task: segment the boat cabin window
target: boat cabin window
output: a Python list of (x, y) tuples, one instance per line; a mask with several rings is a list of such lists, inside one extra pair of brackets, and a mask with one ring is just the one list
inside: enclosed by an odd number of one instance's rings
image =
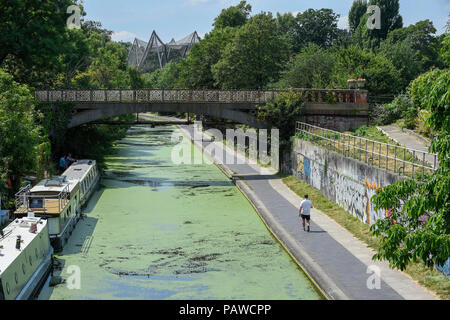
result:
[(40, 199), (33, 198), (29, 198), (29, 208), (41, 209), (44, 208), (44, 199), (40, 198)]

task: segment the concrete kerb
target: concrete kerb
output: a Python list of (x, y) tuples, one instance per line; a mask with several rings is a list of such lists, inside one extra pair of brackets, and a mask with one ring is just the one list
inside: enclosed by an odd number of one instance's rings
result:
[(261, 202), (251, 189), (244, 181), (238, 179), (235, 184), (238, 188), (249, 201), (255, 209), (266, 227), (282, 246), (313, 283), (322, 295), (328, 299), (337, 300), (350, 300), (335, 283), (317, 263), (311, 258), (300, 244), (293, 238), (289, 234), (276, 220), (273, 216)]
[[(293, 238), (289, 234), (276, 220), (247, 184), (238, 178), (236, 178), (235, 183), (239, 190), (248, 200), (253, 207), (268, 230), (303, 271), (316, 287), (321, 295), (327, 299), (338, 300), (350, 300), (339, 287), (307, 253), (301, 245)], [(233, 173), (226, 165), (220, 164), (208, 154), (204, 152), (205, 155), (216, 164), (216, 165), (228, 178), (232, 179)], [(200, 150), (204, 151), (203, 144), (193, 140), (189, 132), (179, 126), (177, 126), (185, 137), (191, 140)]]

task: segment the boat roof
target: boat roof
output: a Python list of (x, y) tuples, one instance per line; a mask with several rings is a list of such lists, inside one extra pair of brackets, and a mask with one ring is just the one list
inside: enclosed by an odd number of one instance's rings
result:
[[(0, 247), (3, 246), (0, 250), (0, 277), (9, 266), (32, 241), (36, 237), (40, 234), (47, 224), (47, 220), (35, 217), (23, 217), (25, 218), (16, 219), (3, 229), (4, 237), (0, 237)], [(21, 252), (16, 247), (16, 241), (19, 234), (23, 241), (21, 245)], [(33, 233), (29, 231), (32, 224), (37, 223), (37, 232)]]
[(75, 162), (62, 174), (69, 180), (82, 180), (87, 173), (88, 173), (90, 169), (96, 165), (96, 161), (94, 160), (79, 160)]
[(49, 179), (45, 179), (41, 181), (29, 191), (32, 193), (47, 192), (52, 192), (59, 193), (63, 191), (68, 185), (69, 187), (69, 192), (73, 192), (71, 191), (77, 186), (78, 182), (77, 180), (68, 180), (66, 176), (55, 176)]

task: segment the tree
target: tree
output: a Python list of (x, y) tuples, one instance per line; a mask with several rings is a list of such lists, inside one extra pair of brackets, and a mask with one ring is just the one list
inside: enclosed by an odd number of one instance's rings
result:
[(320, 47), (315, 44), (311, 43), (303, 49), (297, 56), (292, 59), (284, 72), (282, 72), (281, 79), (275, 86), (280, 89), (293, 88), (326, 88), (330, 83), (335, 61), (334, 55), (329, 51)]
[(380, 8), (381, 28), (379, 29), (369, 29), (366, 22), (370, 19), (371, 14), (367, 13), (361, 18), (361, 22), (355, 31), (355, 39), (360, 46), (373, 49), (379, 46), (382, 40), (386, 39), (389, 33), (397, 29), (402, 28), (403, 24), (403, 20), (399, 12), (400, 7), (399, 0), (370, 0), (369, 6), (375, 5)]
[(412, 48), (420, 53), (421, 58), (424, 68), (428, 69), (436, 64), (438, 59), (439, 53), (438, 42), (435, 36), (436, 30), (433, 24), (430, 20), (423, 20), (425, 21), (420, 21), (413, 25), (404, 28), (400, 28), (390, 32), (386, 40), (388, 45), (394, 45), (401, 42), (407, 42)]
[(38, 149), (45, 151), (43, 147), (44, 141), (40, 134), (40, 128), (34, 121), (35, 112), (32, 93), (28, 86), (20, 84), (14, 81), (12, 76), (0, 69), (0, 182), (0, 189), (4, 188), (7, 180), (11, 181), (10, 195), (15, 193), (20, 185), (22, 177), (36, 170), (38, 159)]
[(440, 54), (440, 59), (445, 63), (447, 67), (450, 67), (450, 33), (447, 33), (443, 39), (442, 44), (442, 46)]
[(268, 124), (269, 129), (275, 128), (280, 130), (279, 133), (280, 151), (283, 153), (289, 150), (290, 146), (290, 139), (295, 129), (296, 123), (305, 112), (305, 100), (302, 93), (293, 91), (281, 92), (274, 100), (269, 102), (264, 105), (258, 107), (258, 120)]
[(297, 23), (296, 18), (292, 13), (287, 13), (283, 14), (277, 13), (276, 21), (280, 32), (281, 36), (285, 38), (287, 43), (288, 43), (290, 53), (295, 53), (294, 49), (296, 46), (296, 33), (295, 28)]
[(227, 9), (223, 9), (219, 16), (215, 18), (213, 25), (216, 29), (220, 28), (233, 27), (238, 27), (244, 25), (247, 21), (249, 17), (251, 10), (251, 5), (246, 3), (246, 1), (242, 1), (236, 6), (231, 6)]
[(105, 46), (98, 49), (97, 55), (92, 60), (91, 64), (86, 72), (78, 74), (74, 79), (74, 86), (80, 88), (95, 88), (102, 89), (125, 88), (129, 88), (129, 78), (127, 72), (128, 66), (126, 60), (128, 53), (122, 44), (110, 41), (105, 44)]
[(385, 210), (389, 213), (386, 219), (380, 219), (372, 228), (373, 234), (381, 237), (380, 248), (374, 258), (380, 260), (384, 259), (389, 261), (391, 266), (404, 270), (411, 261), (422, 261), (427, 266), (431, 267), (435, 264), (443, 265), (450, 255), (450, 128), (450, 70), (444, 70), (436, 69), (419, 77), (412, 82), (409, 91), (415, 102), (432, 113), (428, 121), (436, 135), (429, 150), (438, 154), (439, 162), (439, 168), (421, 183), (408, 179), (400, 181), (377, 191), (376, 195), (372, 198), (377, 210)]
[(353, 33), (359, 25), (362, 17), (366, 14), (368, 7), (367, 0), (355, 0), (353, 3), (351, 8), (349, 12), (349, 21), (350, 31)]
[(221, 58), (226, 46), (232, 41), (236, 33), (236, 28), (226, 27), (224, 28), (216, 29), (205, 35), (205, 38), (198, 44), (194, 45), (188, 53), (188, 58), (183, 63), (180, 72), (180, 83), (182, 87), (194, 89), (212, 89), (217, 88), (212, 72), (212, 68)]
[(14, 73), (15, 77), (22, 81), (39, 83), (46, 82), (47, 78), (51, 75), (50, 72), (58, 68), (58, 58), (61, 53), (67, 51), (67, 35), (66, 20), (69, 16), (66, 12), (67, 8), (74, 3), (70, 0), (31, 0), (27, 1), (15, 0), (3, 0), (1, 4), (0, 35), (0, 64), (7, 65)]
[(180, 72), (182, 63), (173, 62), (169, 62), (158, 72), (155, 74), (155, 78), (152, 79), (153, 83), (151, 84), (154, 88), (165, 89), (171, 89), (179, 87)]
[(383, 42), (380, 46), (379, 54), (385, 55), (398, 71), (400, 74), (401, 90), (405, 90), (409, 83), (426, 70), (426, 65), (419, 50), (414, 49), (412, 45), (407, 39), (396, 43)]
[(268, 83), (277, 81), (279, 77), (279, 73), (288, 57), (288, 47), (285, 39), (280, 37), (276, 22), (270, 13), (262, 13), (253, 17), (243, 26), (237, 30), (236, 36), (233, 39), (226, 47), (220, 60), (212, 68), (213, 75), (217, 86), (226, 89), (236, 88), (243, 89), (263, 89)]
[(351, 78), (363, 78), (367, 80), (366, 88), (372, 94), (396, 94), (400, 92), (402, 83), (400, 73), (385, 55), (365, 50), (358, 46), (354, 45), (344, 48), (338, 48), (335, 53), (336, 57), (336, 62), (332, 77), (332, 87), (343, 88), (347, 85), (347, 80)]
[(293, 48), (295, 52), (299, 52), (303, 47), (312, 42), (322, 47), (329, 47), (334, 43), (338, 36), (338, 28), (337, 26), (339, 15), (334, 13), (332, 9), (321, 9), (319, 10), (309, 9), (301, 13), (299, 13), (296, 18), (296, 23), (292, 32), (293, 41), (294, 43)]

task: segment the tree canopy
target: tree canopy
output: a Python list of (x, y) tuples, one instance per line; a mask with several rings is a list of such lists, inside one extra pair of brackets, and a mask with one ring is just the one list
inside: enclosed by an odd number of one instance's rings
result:
[(355, 0), (353, 3), (349, 13), (349, 22), (350, 32), (354, 32), (359, 25), (361, 21), (361, 18), (367, 13), (368, 5), (367, 0)]
[(221, 58), (218, 62), (212, 69), (214, 78), (217, 85), (224, 89), (238, 88), (245, 89), (262, 89), (270, 82), (278, 80), (279, 73), (288, 57), (288, 47), (286, 42), (281, 38), (277, 27), (277, 23), (270, 13), (261, 13), (251, 18), (249, 22), (240, 28), (237, 32), (233, 40), (226, 46)]
[(242, 1), (236, 6), (231, 6), (227, 9), (223, 9), (219, 16), (215, 18), (213, 25), (215, 28), (236, 27), (244, 25), (248, 19), (252, 9), (251, 5), (246, 3), (246, 1)]
[(13, 194), (20, 184), (22, 177), (36, 171), (38, 162), (39, 150), (45, 151), (45, 149), (39, 147), (46, 142), (41, 136), (40, 127), (35, 125), (35, 116), (38, 116), (34, 107), (34, 100), (32, 92), (28, 86), (20, 84), (14, 81), (12, 76), (0, 69), (0, 172), (1, 178), (0, 191), (4, 188), (4, 183), (9, 179), (11, 184), (11, 188), (8, 193)]
[(381, 237), (381, 246), (375, 258), (388, 260), (392, 266), (404, 270), (410, 261), (422, 261), (426, 266), (443, 265), (450, 255), (450, 129), (450, 112), (448, 107), (450, 103), (450, 70), (444, 70), (436, 69), (419, 77), (412, 82), (409, 90), (414, 102), (431, 112), (431, 116), (428, 121), (436, 135), (429, 150), (438, 154), (439, 168), (432, 174), (426, 178), (423, 184), (410, 179), (403, 180), (379, 190), (372, 199), (376, 206), (376, 210), (388, 210), (389, 214), (387, 219), (380, 219), (372, 228), (373, 233)]

